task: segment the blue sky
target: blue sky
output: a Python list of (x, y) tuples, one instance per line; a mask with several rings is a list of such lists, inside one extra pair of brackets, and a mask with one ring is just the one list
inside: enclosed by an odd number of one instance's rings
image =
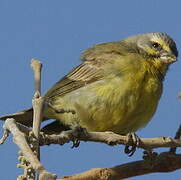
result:
[[(34, 86), (32, 70), (30, 68), (30, 58), (37, 58), (43, 62), (42, 85), (43, 93), (64, 75), (75, 66), (79, 64), (79, 56), (83, 50), (97, 43), (111, 41), (120, 40), (128, 36), (141, 33), (152, 32), (166, 32), (175, 39), (179, 51), (181, 46), (181, 25), (180, 20), (181, 14), (180, 10), (181, 4), (180, 0), (171, 1), (167, 0), (163, 1), (152, 0), (148, 1), (142, 0), (128, 0), (124, 1), (116, 0), (93, 0), (89, 1), (81, 0), (72, 1), (68, 0), (33, 0), (29, 1), (21, 0), (0, 0), (0, 79), (1, 83), (0, 104), (0, 114), (2, 115), (15, 112), (31, 106), (31, 99), (33, 95)], [(120, 164), (136, 160), (140, 160), (142, 156), (142, 149), (138, 150), (133, 157), (127, 157), (123, 152), (123, 146), (110, 147), (103, 144), (86, 142), (88, 143), (81, 143), (80, 147), (76, 149), (71, 149), (71, 143), (63, 146), (53, 145), (41, 148), (42, 153), (42, 161), (48, 170), (59, 175), (68, 175), (81, 172), (96, 167), (111, 167)], [(179, 61), (171, 66), (164, 83), (164, 92), (157, 111), (152, 120), (146, 127), (138, 132), (139, 137), (173, 136), (180, 123), (180, 113), (181, 105), (177, 96), (181, 89), (180, 77), (181, 73), (181, 63)], [(0, 149), (1, 168), (0, 179), (7, 180), (15, 179), (22, 171), (16, 168), (18, 148), (12, 142), (12, 138), (9, 139)], [(166, 179), (164, 180), (177, 179), (181, 176), (181, 170), (171, 173), (157, 173), (138, 177), (130, 178), (135, 180)], [(168, 149), (161, 149), (156, 152), (165, 151)]]

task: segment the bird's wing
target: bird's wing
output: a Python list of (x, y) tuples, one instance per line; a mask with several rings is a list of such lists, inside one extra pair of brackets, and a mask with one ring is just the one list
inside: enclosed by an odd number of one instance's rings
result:
[(111, 63), (111, 61), (114, 61), (116, 55), (117, 56), (122, 56), (122, 52), (124, 52), (124, 46), (121, 45), (120, 42), (114, 42), (110, 43), (104, 43), (96, 45), (84, 51), (84, 52), (81, 57), (82, 64), (75, 68), (69, 73), (57, 82), (45, 95), (46, 98), (49, 99), (53, 98), (57, 96), (61, 96), (72, 91), (73, 91), (90, 83), (101, 80), (104, 75), (105, 71), (104, 72), (105, 66), (105, 65)]
[(100, 67), (95, 65), (95, 64), (85, 62), (81, 64), (68, 73), (68, 74), (61, 79), (51, 88), (48, 91), (45, 95), (46, 100), (47, 99), (51, 99), (57, 96), (61, 96), (65, 94), (75, 90), (84, 86), (87, 84), (97, 81), (101, 79), (103, 75), (103, 71)]

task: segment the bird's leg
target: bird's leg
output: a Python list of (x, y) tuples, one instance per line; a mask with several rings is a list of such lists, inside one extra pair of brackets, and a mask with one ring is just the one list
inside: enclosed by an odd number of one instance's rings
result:
[(73, 143), (73, 144), (71, 148), (77, 148), (80, 144), (80, 142), (79, 137), (82, 136), (88, 136), (88, 133), (86, 129), (77, 124), (72, 126), (71, 127), (72, 131), (72, 135), (76, 138), (72, 141)]
[(133, 146), (132, 144), (131, 149), (129, 145), (126, 145), (125, 148), (124, 152), (129, 156), (131, 156), (135, 153), (137, 145), (138, 147), (140, 140), (140, 138), (134, 133), (128, 133), (127, 136), (128, 140), (126, 141), (133, 143)]
[(64, 109), (62, 108), (58, 109), (52, 106), (52, 105), (49, 101), (48, 106), (56, 112), (54, 113), (70, 113), (75, 114), (76, 113), (75, 110), (71, 109)]

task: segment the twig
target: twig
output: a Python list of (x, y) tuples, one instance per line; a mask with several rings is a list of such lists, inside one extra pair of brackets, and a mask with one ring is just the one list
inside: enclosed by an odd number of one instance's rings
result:
[(150, 163), (144, 160), (132, 162), (120, 165), (110, 168), (100, 168), (92, 169), (88, 171), (78, 174), (61, 178), (56, 180), (90, 180), (88, 179), (94, 180), (98, 180), (102, 179), (107, 180), (118, 180), (141, 175), (157, 172), (169, 172), (174, 171), (181, 168), (181, 154), (175, 155), (177, 154), (166, 153), (162, 153), (151, 163)]
[(31, 66), (34, 72), (35, 84), (35, 92), (34, 97), (32, 102), (33, 106), (34, 113), (33, 120), (33, 132), (37, 139), (38, 140), (39, 138), (40, 126), (42, 118), (43, 102), (43, 98), (41, 96), (41, 72), (42, 66), (41, 62), (38, 61), (34, 59), (32, 59), (32, 62)]
[(34, 72), (35, 86), (35, 94), (38, 96), (40, 96), (41, 92), (41, 75), (42, 63), (39, 61), (35, 59), (32, 59), (31, 62), (31, 66)]
[(41, 75), (42, 63), (40, 61), (33, 59), (32, 60), (31, 66), (34, 72), (35, 86), (35, 92), (34, 97), (32, 101), (34, 115), (33, 113), (33, 128), (32, 130), (35, 136), (37, 141), (34, 148), (36, 149), (38, 159), (40, 159), (40, 155), (39, 140), (39, 135), (41, 123), (43, 116), (43, 108), (44, 100), (42, 96), (41, 98)]
[[(174, 139), (180, 139), (181, 137), (181, 125), (180, 125), (177, 131)], [(172, 153), (176, 153), (176, 148), (178, 147), (173, 147), (171, 148), (170, 149), (171, 154)]]
[(15, 144), (19, 147), (23, 155), (30, 163), (34, 170), (40, 174), (42, 176), (40, 177), (45, 176), (46, 173), (47, 175), (47, 176), (51, 177), (51, 180), (55, 180), (56, 179), (56, 175), (52, 174), (45, 170), (45, 169), (29, 146), (26, 140), (26, 138), (25, 134), (21, 132), (18, 128), (14, 119), (10, 118), (6, 120), (3, 127), (5, 130), (5, 131), (7, 130), (13, 134), (13, 140)]
[(4, 130), (2, 138), (0, 140), (0, 145), (4, 143), (5, 142), (9, 135), (9, 131), (3, 126)]

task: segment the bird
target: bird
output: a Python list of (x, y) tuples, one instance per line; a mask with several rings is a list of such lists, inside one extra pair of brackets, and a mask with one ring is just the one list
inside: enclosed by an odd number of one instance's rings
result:
[[(131, 36), (122, 40), (97, 44), (85, 50), (80, 57), (81, 63), (62, 78), (45, 93), (44, 98), (44, 102), (43, 121), (51, 119), (56, 120), (42, 128), (45, 132), (50, 133), (59, 132), (63, 129), (71, 129), (77, 125), (83, 127), (89, 131), (102, 131), (100, 132), (110, 131), (122, 135), (134, 132), (133, 133), (147, 125), (152, 118), (156, 110), (163, 91), (163, 81), (170, 65), (178, 60), (178, 52), (175, 41), (167, 34), (160, 32), (153, 32)], [(29, 127), (32, 126), (33, 112), (32, 108), (20, 112), (0, 117), (1, 121), (9, 118), (13, 118), (19, 123)]]

